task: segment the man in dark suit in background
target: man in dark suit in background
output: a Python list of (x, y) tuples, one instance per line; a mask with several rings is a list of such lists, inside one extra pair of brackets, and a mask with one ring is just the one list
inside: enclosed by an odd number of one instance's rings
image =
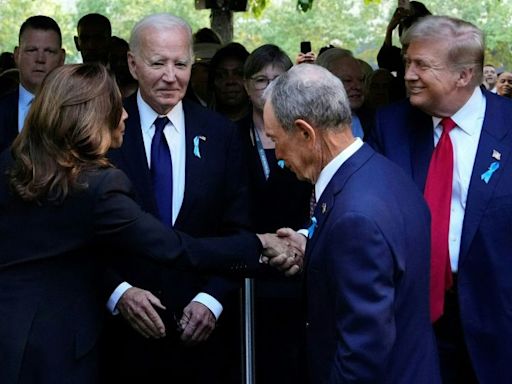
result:
[[(306, 328), (308, 375), (311, 383), (341, 383), (350, 382), (434, 384), (439, 382), (438, 363), (428, 310), (429, 220), (428, 208), (414, 184), (398, 167), (377, 153), (352, 134), (350, 106), (341, 82), (327, 70), (316, 65), (298, 65), (274, 81), (266, 92), (267, 98), (264, 109), (265, 131), (274, 141), (276, 153), (299, 178), (315, 184), (316, 207), (313, 214), (305, 256)], [(277, 233), (297, 243), (306, 238), (289, 229), (283, 229)]]
[[(171, 179), (159, 178), (164, 184), (172, 183), (172, 193), (165, 199), (171, 202), (169, 225), (195, 237), (216, 236), (239, 232), (248, 226), (248, 202), (245, 165), (238, 131), (232, 123), (219, 115), (183, 98), (189, 81), (193, 59), (191, 30), (187, 23), (181, 19), (168, 14), (148, 16), (135, 26), (132, 33), (128, 58), (131, 73), (139, 83), (139, 91), (124, 102), (128, 115), (123, 148), (111, 152), (110, 159), (127, 174), (133, 183), (137, 194), (136, 198), (143, 208), (164, 220), (152, 180), (156, 118), (163, 117), (167, 119), (162, 133), (170, 150), (172, 173)], [(165, 324), (167, 337), (159, 340), (145, 339), (123, 323), (119, 318), (106, 336), (116, 347), (108, 357), (118, 356), (119, 365), (108, 363), (116, 380), (158, 382), (227, 382), (219, 377), (238, 362), (238, 353), (230, 359), (225, 355), (230, 341), (226, 337), (237, 339), (238, 313), (232, 313), (238, 298), (239, 282), (189, 272), (165, 270), (144, 260), (132, 258), (127, 262), (121, 259), (117, 271), (119, 275), (109, 281), (109, 286), (114, 292), (109, 301), (110, 310), (119, 311), (148, 337), (153, 324)], [(216, 331), (216, 323), (222, 312), (226, 312)], [(138, 316), (155, 321), (135, 320)], [(231, 318), (232, 323), (221, 323)], [(177, 323), (182, 332), (176, 331)]]
[(110, 51), (110, 40), (112, 36), (112, 32), (110, 20), (106, 17), (97, 13), (89, 13), (80, 18), (77, 25), (77, 34), (74, 38), (75, 46), (82, 56), (83, 63), (89, 63), (98, 62), (107, 65)]
[[(404, 35), (406, 67), (405, 81), (410, 95), (409, 99), (383, 109), (377, 116), (376, 147), (413, 177), (420, 190), (424, 191), (432, 211), (432, 274), (431, 308), (438, 344), (444, 383), (512, 383), (510, 360), (512, 353), (512, 313), (510, 309), (512, 257), (512, 131), (510, 120), (512, 113), (512, 102), (480, 89), (485, 46), (482, 32), (473, 25), (461, 20), (444, 17), (428, 16), (415, 23)], [(447, 189), (444, 193), (433, 193), (440, 185), (445, 181)], [(441, 165), (441, 158), (447, 159), (444, 171), (436, 172)], [(436, 208), (445, 197), (445, 210)], [(451, 120), (451, 126), (440, 127)]]
[(14, 51), (14, 58), (19, 71), (20, 85), (15, 91), (5, 95), (0, 100), (0, 152), (9, 147), (22, 128), (31, 103), (37, 90), (48, 73), (55, 68), (63, 64), (65, 59), (65, 51), (61, 48), (62, 44), (61, 32), (57, 23), (50, 17), (40, 15), (30, 17), (21, 25), (19, 33), (19, 44)]

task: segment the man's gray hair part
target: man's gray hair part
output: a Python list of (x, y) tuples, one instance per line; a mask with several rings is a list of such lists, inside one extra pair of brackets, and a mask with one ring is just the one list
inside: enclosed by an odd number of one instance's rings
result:
[(140, 54), (140, 44), (143, 31), (148, 28), (153, 28), (160, 31), (167, 31), (171, 29), (181, 29), (186, 32), (190, 53), (190, 57), (193, 63), (193, 37), (190, 25), (183, 19), (177, 16), (167, 13), (160, 13), (158, 14), (154, 14), (147, 16), (137, 23), (132, 29), (129, 43), (131, 51), (135, 54)]
[(450, 42), (447, 53), (449, 62), (454, 70), (460, 70), (468, 68), (473, 68), (474, 75), (472, 81), (472, 85), (477, 86), (482, 83), (485, 46), (484, 39), (484, 33), (473, 24), (463, 20), (445, 16), (427, 16), (421, 18), (410, 27), (402, 37), (402, 44), (405, 52), (410, 44), (414, 41), (428, 40), (431, 41), (446, 41)]
[(314, 64), (301, 64), (295, 66), (272, 82), (263, 95), (266, 102), (270, 102), (276, 119), (285, 131), (292, 131), (295, 127), (295, 120), (301, 119), (318, 129), (329, 129), (338, 130), (351, 123), (351, 110), (345, 90), (340, 80), (326, 69)]

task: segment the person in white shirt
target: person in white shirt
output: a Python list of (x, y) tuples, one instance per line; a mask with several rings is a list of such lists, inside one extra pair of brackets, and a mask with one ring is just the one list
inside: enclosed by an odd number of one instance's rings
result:
[[(228, 120), (220, 115), (184, 98), (189, 81), (193, 62), (192, 35), (189, 25), (183, 20), (170, 14), (156, 14), (148, 17), (136, 24), (132, 32), (128, 62), (132, 76), (139, 81), (139, 90), (124, 101), (129, 116), (126, 122), (125, 143), (120, 149), (109, 154), (111, 161), (126, 173), (134, 185), (140, 205), (174, 228), (195, 237), (215, 236), (242, 232), (249, 227), (249, 207), (246, 168), (239, 130)], [(157, 266), (129, 255), (127, 263), (123, 258), (115, 268), (116, 273), (108, 279), (109, 309), (114, 312), (120, 311), (106, 333), (107, 341), (113, 352), (106, 355), (110, 359), (108, 367), (111, 380), (127, 382), (152, 382), (224, 383), (226, 375), (239, 359), (237, 303), (239, 284), (220, 277), (182, 271), (163, 271)], [(163, 117), (165, 121), (161, 137), (165, 138), (170, 154), (171, 175), (167, 178), (156, 177), (157, 181), (172, 189), (165, 198), (170, 207), (162, 216), (154, 182), (154, 139), (157, 135), (157, 124)], [(122, 317), (126, 318), (143, 336), (128, 327)], [(230, 347), (235, 355), (229, 358)], [(165, 213), (171, 215), (164, 220)]]
[(483, 68), (483, 83), (482, 83), (485, 87), (486, 89), (493, 93), (497, 93), (497, 89), (496, 87), (498, 78), (496, 68), (491, 64), (486, 64)]
[(512, 371), (509, 361), (512, 351), (512, 317), (510, 309), (511, 286), (509, 282), (512, 268), (512, 179), (510, 158), (512, 147), (512, 135), (510, 121), (512, 106), (511, 100), (481, 89), (485, 48), (483, 31), (472, 24), (461, 19), (439, 16), (428, 16), (415, 23), (402, 38), (405, 49), (405, 80), (409, 93), (409, 99), (381, 108), (377, 113), (375, 147), (412, 177), (429, 202), (432, 215), (431, 313), (438, 346), (443, 383), (512, 383)]

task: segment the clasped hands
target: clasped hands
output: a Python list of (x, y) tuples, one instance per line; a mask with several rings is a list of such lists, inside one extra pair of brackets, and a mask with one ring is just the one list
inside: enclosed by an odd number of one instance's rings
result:
[[(144, 337), (158, 339), (166, 336), (166, 329), (163, 320), (155, 309), (166, 310), (165, 306), (161, 303), (160, 299), (147, 290), (135, 287), (130, 287), (122, 296), (118, 302), (116, 307), (122, 315), (134, 329)], [(175, 319), (181, 339), (185, 345), (192, 346), (204, 341), (208, 338), (215, 328), (216, 324), (216, 320), (214, 314), (203, 304), (192, 300), (184, 309), (181, 317), (175, 317)]]
[(262, 244), (263, 248), (262, 262), (270, 265), (283, 272), (287, 276), (292, 276), (302, 271), (306, 241), (306, 237), (289, 228), (281, 228), (274, 234), (257, 234)]

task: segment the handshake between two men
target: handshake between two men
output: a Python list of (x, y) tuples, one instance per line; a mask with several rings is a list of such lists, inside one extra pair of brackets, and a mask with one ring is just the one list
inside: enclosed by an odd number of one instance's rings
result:
[(274, 234), (259, 234), (257, 235), (261, 242), (263, 247), (263, 253), (261, 261), (281, 271), (287, 276), (292, 276), (302, 271), (304, 255), (306, 243), (306, 237), (289, 228), (281, 228)]
[[(135, 330), (146, 338), (161, 338), (166, 336), (166, 327), (157, 310), (167, 310), (159, 298), (149, 291), (135, 287), (127, 289), (117, 303), (116, 308)], [(307, 238), (303, 235), (289, 228), (281, 228), (274, 234), (269, 233), (256, 235), (262, 244), (262, 254), (259, 261), (270, 266), (282, 272), (286, 276), (292, 276), (301, 272), (303, 268), (304, 255)], [(194, 345), (207, 339), (215, 328), (216, 318), (207, 306), (200, 302), (192, 300), (183, 310), (182, 316), (175, 318), (178, 330), (182, 341), (188, 345)]]

